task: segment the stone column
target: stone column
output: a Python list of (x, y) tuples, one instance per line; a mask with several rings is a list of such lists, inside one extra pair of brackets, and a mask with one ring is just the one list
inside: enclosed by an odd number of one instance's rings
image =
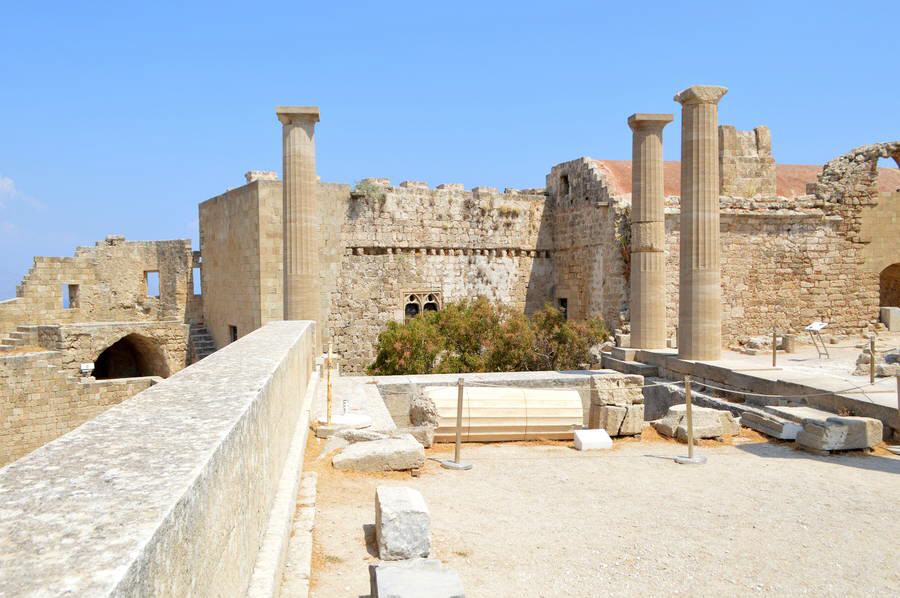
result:
[(680, 358), (694, 360), (715, 360), (721, 357), (721, 320), (719, 182), (717, 105), (728, 89), (716, 86), (693, 86), (677, 94), (674, 99), (682, 105), (680, 252), (678, 352)]
[(316, 349), (320, 349), (322, 332), (319, 270), (320, 246), (314, 135), (315, 125), (319, 120), (319, 107), (297, 106), (278, 106), (275, 111), (283, 127), (283, 280), (284, 320), (312, 320), (316, 322)]
[(632, 174), (631, 252), (630, 305), (631, 327), (631, 347), (643, 349), (658, 349), (666, 347), (665, 313), (666, 309), (665, 268), (664, 179), (662, 147), (663, 128), (674, 119), (672, 114), (644, 114), (638, 113), (628, 117), (628, 124), (633, 132)]

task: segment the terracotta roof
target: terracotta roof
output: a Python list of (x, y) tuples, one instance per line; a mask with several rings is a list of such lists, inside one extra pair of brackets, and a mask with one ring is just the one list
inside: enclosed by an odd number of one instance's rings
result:
[[(814, 182), (822, 169), (822, 165), (806, 165), (776, 164), (776, 192), (778, 196), (789, 198), (806, 194), (806, 183)], [(631, 194), (632, 173), (631, 160), (593, 160), (598, 167), (607, 173), (610, 184), (610, 191), (614, 194)], [(680, 161), (664, 161), (664, 195), (680, 195)], [(879, 168), (879, 190), (888, 192), (900, 189), (900, 168)]]

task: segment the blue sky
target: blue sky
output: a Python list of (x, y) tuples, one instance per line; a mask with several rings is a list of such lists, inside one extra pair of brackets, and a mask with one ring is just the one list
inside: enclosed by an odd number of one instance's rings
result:
[[(614, 159), (630, 158), (630, 133), (624, 119), (633, 112), (677, 112), (672, 95), (692, 83), (721, 84), (731, 89), (720, 105), (720, 122), (747, 129), (762, 123), (772, 127), (775, 158), (782, 163), (821, 163), (860, 144), (900, 138), (900, 71), (896, 59), (898, 3), (764, 2), (419, 2), (326, 3), (4, 2), (0, 12), (0, 298), (10, 297), (34, 255), (71, 255), (76, 245), (92, 244), (112, 232), (134, 239), (192, 238), (197, 246), (197, 203), (241, 184), (246, 169), (281, 169), (280, 129), (273, 110), (277, 104), (318, 104), (323, 116), (317, 132), (319, 174), (324, 181), (351, 183), (368, 176), (506, 187), (541, 187), (551, 165), (583, 155)], [(667, 129), (666, 159), (678, 159), (678, 121)]]

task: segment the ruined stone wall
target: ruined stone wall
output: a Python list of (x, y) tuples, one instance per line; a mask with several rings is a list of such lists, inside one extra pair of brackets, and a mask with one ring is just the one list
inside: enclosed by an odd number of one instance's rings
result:
[(775, 161), (772, 155), (772, 143), (770, 129), (766, 126), (760, 126), (748, 131), (738, 131), (734, 126), (723, 125), (718, 128), (719, 138), (719, 157), (720, 195), (746, 198), (759, 197), (774, 197), (776, 193), (776, 176)]
[(900, 263), (900, 191), (891, 193), (879, 193), (877, 204), (869, 204), (861, 207), (860, 241), (865, 244), (863, 252), (866, 271), (879, 274), (891, 265)]
[(554, 166), (547, 178), (547, 189), (551, 202), (549, 231), (553, 239), (552, 263), (553, 275), (553, 298), (556, 303), (562, 298), (567, 299), (569, 317), (576, 319), (601, 316), (613, 329), (619, 325), (623, 312), (627, 312), (628, 290), (628, 266), (630, 235), (627, 218), (630, 200), (610, 197), (606, 176), (591, 159), (583, 158)]
[(331, 295), (326, 330), (332, 334), (335, 350), (341, 354), (343, 367), (349, 372), (361, 372), (374, 360), (377, 335), (390, 320), (403, 321), (406, 294), (414, 292), (437, 292), (443, 303), (482, 296), (527, 312), (538, 308), (550, 297), (551, 255), (552, 238), (545, 224), (545, 196), (539, 192), (498, 191), (482, 187), (466, 192), (461, 185), (443, 185), (434, 190), (421, 183), (406, 182), (395, 188), (382, 180), (366, 180), (346, 200), (340, 242), (331, 234), (330, 251), (343, 249), (339, 266), (333, 261), (326, 261), (324, 271), (338, 273)]
[[(9, 335), (20, 325), (123, 321), (154, 321), (167, 320), (185, 322), (196, 309), (200, 298), (193, 295), (192, 267), (195, 259), (189, 240), (159, 241), (126, 241), (123, 237), (111, 236), (92, 247), (78, 247), (73, 257), (35, 257), (33, 266), (17, 288), (16, 298), (0, 303), (0, 337)], [(149, 271), (159, 271), (159, 297), (148, 296), (144, 273)], [(76, 297), (70, 308), (65, 309), (63, 295), (68, 293), (68, 285), (77, 285)]]
[[(863, 246), (848, 239), (842, 231), (842, 220), (829, 216), (811, 196), (794, 199), (747, 200), (723, 198), (720, 224), (723, 303), (723, 342), (730, 344), (749, 336), (771, 334), (773, 324), (781, 331), (799, 332), (814, 319), (830, 322), (829, 331), (855, 333), (870, 326), (877, 317), (877, 276), (864, 271)], [(678, 310), (679, 236), (678, 198), (668, 198), (666, 219), (667, 327), (670, 335), (674, 336)]]
[(93, 418), (107, 409), (148, 388), (157, 381), (152, 378), (137, 378), (99, 381), (76, 377), (63, 368), (63, 355), (57, 352), (41, 352), (0, 356), (0, 467), (25, 455)]

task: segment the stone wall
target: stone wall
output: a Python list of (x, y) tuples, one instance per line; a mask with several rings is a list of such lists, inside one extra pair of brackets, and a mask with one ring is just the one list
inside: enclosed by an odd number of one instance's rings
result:
[(860, 241), (865, 244), (863, 249), (864, 263), (867, 272), (879, 274), (892, 265), (900, 263), (900, 191), (890, 193), (879, 193), (877, 203), (864, 205), (860, 208), (861, 212)]
[(266, 326), (99, 415), (78, 428), (0, 470), (4, 515), (0, 520), (0, 585), (10, 596), (245, 596), (269, 522), (269, 516), (295, 434), (308, 426), (307, 386), (313, 378), (313, 325), (308, 322), (276, 322)]
[[(782, 332), (789, 331), (799, 332), (814, 319), (830, 322), (830, 331), (856, 333), (869, 327), (877, 318), (877, 277), (863, 271), (863, 246), (853, 243), (842, 234), (840, 221), (831, 217), (809, 196), (796, 199), (744, 200), (723, 198), (720, 227), (723, 304), (723, 342), (730, 344), (745, 337), (770, 334), (774, 325)], [(668, 198), (666, 219), (667, 327), (670, 335), (674, 336), (678, 310), (679, 237), (677, 198)]]
[(739, 131), (734, 126), (723, 125), (718, 128), (719, 140), (720, 195), (745, 198), (760, 197), (774, 197), (776, 193), (776, 176), (775, 161), (772, 155), (772, 143), (770, 129), (765, 126), (759, 126), (750, 131)]
[(545, 196), (540, 192), (477, 188), (466, 192), (461, 185), (442, 185), (430, 190), (424, 183), (406, 182), (395, 188), (385, 180), (366, 180), (343, 202), (344, 213), (328, 216), (342, 223), (340, 242), (332, 232), (325, 252), (341, 251), (340, 262), (326, 261), (324, 271), (337, 276), (332, 284), (326, 328), (347, 372), (361, 372), (374, 360), (377, 335), (390, 320), (403, 320), (406, 296), (411, 292), (438, 293), (442, 304), (481, 295), (525, 311), (537, 310), (550, 296), (550, 268), (552, 238), (545, 224)]
[(62, 353), (48, 351), (0, 356), (0, 466), (10, 463), (95, 417), (107, 409), (148, 388), (159, 379), (139, 378), (98, 381), (76, 377), (62, 367)]
[(630, 229), (628, 225), (629, 202), (617, 202), (611, 198), (606, 175), (587, 157), (554, 166), (546, 179), (549, 199), (547, 232), (552, 235), (552, 296), (557, 306), (560, 299), (566, 299), (569, 318), (601, 317), (614, 328), (618, 326), (623, 317), (627, 317), (628, 266)]
[[(193, 317), (199, 317), (201, 298), (193, 294), (192, 268), (196, 263), (190, 240), (130, 242), (119, 236), (111, 236), (91, 247), (78, 247), (73, 257), (35, 257), (33, 266), (17, 287), (16, 299), (0, 302), (0, 337), (9, 335), (21, 324), (59, 324), (112, 321), (155, 321), (164, 320), (187, 322)], [(159, 271), (159, 297), (149, 296), (144, 277), (147, 271)], [(73, 300), (69, 308), (64, 307), (64, 294), (68, 294), (71, 284), (73, 291)]]

